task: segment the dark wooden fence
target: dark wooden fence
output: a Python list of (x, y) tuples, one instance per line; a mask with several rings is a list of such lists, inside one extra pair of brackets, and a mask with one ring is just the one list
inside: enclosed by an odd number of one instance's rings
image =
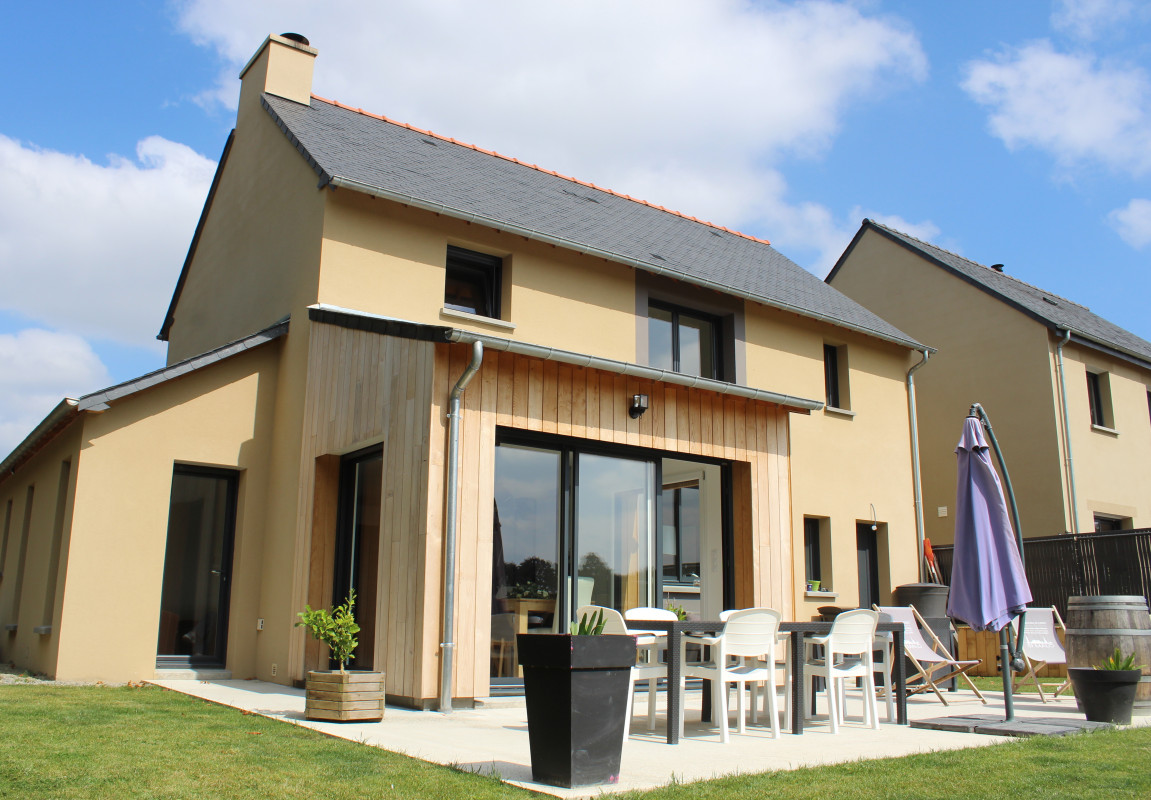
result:
[[(1024, 539), (1024, 556), (1026, 572), (1033, 596), (1032, 607), (1055, 606), (1066, 619), (1068, 597), (1084, 595), (1138, 595), (1151, 599), (1151, 528), (1116, 532), (1074, 534)], [(934, 550), (943, 582), (949, 584), (952, 564), (953, 546), (937, 546)]]

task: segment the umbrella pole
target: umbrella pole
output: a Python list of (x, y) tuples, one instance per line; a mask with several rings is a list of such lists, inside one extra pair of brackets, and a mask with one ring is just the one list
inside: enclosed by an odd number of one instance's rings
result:
[[(1010, 508), (1021, 563), (1025, 567), (1023, 540), (1015, 496), (1005, 461), (986, 412), (978, 402), (971, 406), (969, 416), (977, 417), (987, 433), (1004, 479), (1004, 484)], [(1010, 641), (1009, 626), (1005, 626), (1000, 632), (1000, 647), (1001, 651), (1000, 662), (1003, 681), (1005, 709), (1005, 722), (1013, 721), (1014, 717), (1012, 688), (1015, 660), (1012, 656)], [(1022, 639), (1025, 618), (1020, 614), (1016, 651)]]

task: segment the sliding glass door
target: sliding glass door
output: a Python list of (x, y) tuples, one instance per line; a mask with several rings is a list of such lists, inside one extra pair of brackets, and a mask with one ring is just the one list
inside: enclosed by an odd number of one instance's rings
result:
[(491, 678), (494, 685), (518, 681), (514, 635), (529, 632), (565, 632), (580, 605), (601, 605), (621, 609), (657, 604), (657, 577), (654, 570), (654, 517), (657, 466), (656, 460), (585, 451), (573, 446), (544, 446), (529, 442), (502, 441), (496, 449), (492, 584)]

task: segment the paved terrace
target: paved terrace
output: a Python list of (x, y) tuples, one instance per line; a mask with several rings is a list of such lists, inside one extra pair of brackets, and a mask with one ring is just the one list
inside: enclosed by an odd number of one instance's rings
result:
[[(509, 783), (564, 798), (595, 797), (605, 793), (662, 786), (674, 781), (686, 782), (745, 772), (759, 772), (982, 746), (1014, 740), (1010, 737), (917, 728), (888, 723), (880, 701), (881, 730), (875, 731), (850, 718), (837, 735), (831, 735), (825, 717), (811, 720), (803, 736), (784, 733), (775, 741), (766, 728), (749, 725), (746, 735), (733, 732), (727, 745), (720, 743), (717, 728), (700, 723), (700, 689), (687, 691), (685, 737), (678, 746), (666, 744), (662, 713), (657, 719), (657, 731), (646, 731), (646, 697), (641, 696), (623, 752), (620, 783), (614, 785), (561, 789), (532, 782), (526, 716), (522, 699), (498, 700), (482, 708), (454, 711), (450, 715), (388, 706), (381, 723), (330, 723), (304, 720), (304, 690), (253, 680), (156, 680), (156, 685), (214, 702), (311, 728), (323, 733), (425, 760), (481, 773), (494, 773)], [(944, 707), (937, 699), (917, 696), (908, 700), (908, 716), (913, 721), (947, 716), (982, 715), (1003, 719), (1003, 693), (985, 692), (989, 705), (983, 706), (969, 690), (945, 693), (951, 705)], [(1035, 695), (1015, 695), (1015, 715), (1018, 722), (1033, 718), (1083, 720), (1072, 697), (1041, 704)], [(860, 713), (858, 696), (848, 701), (848, 714)], [(1151, 725), (1151, 716), (1133, 718), (1133, 725)]]

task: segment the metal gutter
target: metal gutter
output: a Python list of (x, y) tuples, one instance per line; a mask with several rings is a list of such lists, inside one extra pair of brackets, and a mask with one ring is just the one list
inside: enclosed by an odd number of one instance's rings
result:
[(450, 340), (457, 343), (468, 343), (481, 342), (489, 348), (633, 377), (772, 403), (796, 411), (808, 412), (824, 408), (824, 402), (669, 371), (660, 369), (543, 346), (519, 342), (459, 329), (451, 329)]
[(1078, 515), (1069, 418), (1067, 403), (1067, 395), (1063, 353), (1063, 348), (1071, 338), (1072, 332), (1070, 328), (1058, 329), (1063, 335), (1056, 348), (1057, 364), (1061, 395), (1061, 410), (1065, 448), (1065, 461), (1068, 479), (1068, 486), (1071, 504), (1070, 533), (1078, 533)]
[(343, 188), (410, 206), (463, 221), (478, 224), (587, 255), (626, 265), (643, 271), (676, 279), (703, 288), (748, 300), (859, 333), (904, 347), (919, 350), (923, 345), (914, 341), (891, 336), (814, 311), (679, 271), (512, 223), (399, 192), (395, 192), (341, 176), (331, 176), (327, 185)]
[(801, 413), (823, 409), (823, 402), (755, 388), (643, 366), (636, 364), (512, 340), (487, 334), (444, 326), (430, 325), (323, 304), (309, 306), (309, 319), (345, 327), (372, 331), (381, 334), (430, 341), (470, 344), (481, 342), (485, 348), (600, 370), (607, 372), (770, 403)]
[(455, 574), (458, 503), (458, 476), (460, 409), (460, 398), (470, 382), (479, 370), (483, 359), (483, 344), (477, 341), (473, 345), (473, 353), (471, 361), (451, 391), (449, 399), (449, 442), (445, 531), (443, 640), (440, 644), (442, 654), (439, 711), (443, 713), (451, 713), (454, 642)]
[(72, 421), (80, 412), (77, 407), (78, 401), (72, 398), (64, 398), (11, 453), (0, 462), (0, 482), (2, 482), (27, 460), (33, 456), (57, 431)]
[(914, 373), (926, 364), (931, 351), (925, 348), (922, 352), (922, 360), (910, 368), (907, 373), (909, 417), (911, 439), (913, 470), (914, 502), (918, 552), (919, 581), (923, 582), (927, 575), (924, 543), (925, 539), (925, 529), (923, 513), (919, 445), (917, 426), (917, 408), (914, 379)]

